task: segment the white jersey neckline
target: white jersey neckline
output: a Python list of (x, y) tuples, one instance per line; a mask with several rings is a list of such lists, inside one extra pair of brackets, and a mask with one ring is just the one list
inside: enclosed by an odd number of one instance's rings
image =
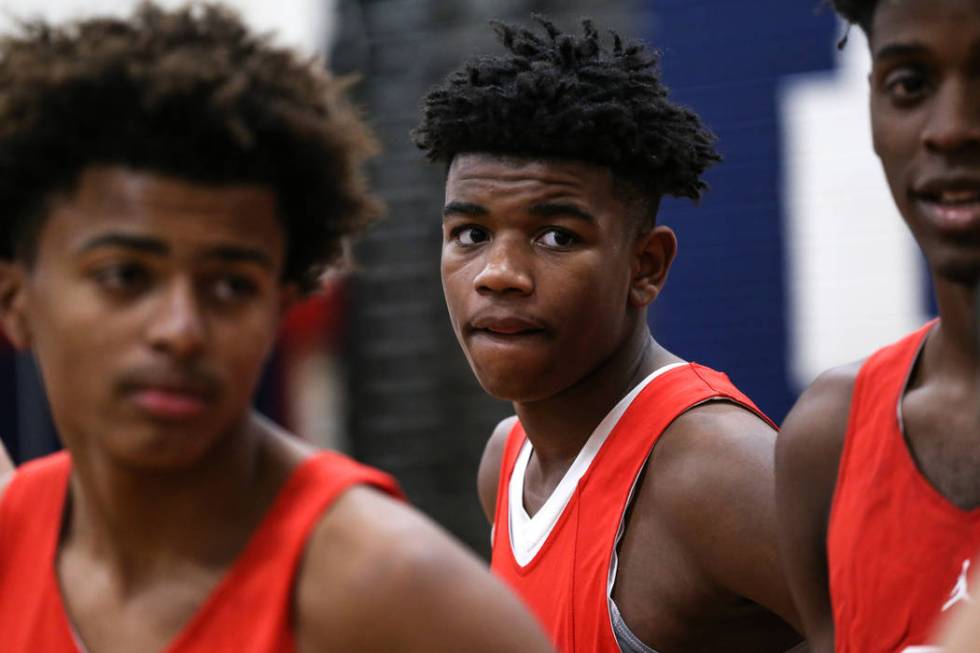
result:
[(683, 361), (662, 366), (646, 377), (616, 404), (596, 427), (555, 489), (533, 517), (529, 516), (524, 506), (523, 494), (527, 466), (533, 449), (529, 439), (525, 439), (516, 461), (508, 485), (508, 520), (509, 540), (513, 557), (519, 566), (524, 567), (532, 561), (547, 539), (571, 498), (579, 481), (586, 472), (605, 441), (638, 394), (655, 379), (668, 371), (689, 364)]

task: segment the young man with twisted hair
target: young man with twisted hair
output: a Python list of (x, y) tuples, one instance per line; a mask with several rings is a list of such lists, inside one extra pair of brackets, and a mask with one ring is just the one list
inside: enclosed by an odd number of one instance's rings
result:
[(0, 647), (6, 653), (209, 652), (547, 651), (547, 642), (515, 599), (444, 533), (398, 500), (399, 492), (390, 477), (333, 453), (315, 451), (250, 411), (250, 400), (282, 315), (294, 298), (316, 286), (318, 275), (336, 256), (343, 238), (370, 220), (378, 209), (361, 180), (360, 165), (373, 148), (371, 137), (321, 67), (250, 33), (233, 13), (209, 3), (169, 12), (145, 3), (128, 20), (96, 18), (64, 25), (29, 23), (0, 41), (0, 234), (0, 318), (11, 341), (36, 355), (64, 452), (26, 464), (0, 483)]
[(615, 35), (609, 48), (588, 20), (582, 36), (564, 33), (540, 18), (538, 30), (495, 24), (506, 54), (472, 58), (427, 95), (415, 139), (428, 158), (448, 165), (443, 216), (442, 279), (453, 328), (476, 376), (488, 394), (512, 402), (516, 415), (503, 421), (489, 437), (477, 482), (485, 513), (493, 525), (493, 569), (528, 603), (562, 652), (785, 651), (801, 639), (794, 629), (795, 616), (776, 555), (773, 489), (774, 427), (722, 373), (682, 360), (651, 338), (645, 311), (662, 290), (677, 248), (674, 231), (655, 222), (662, 195), (698, 198), (706, 186), (700, 175), (717, 159), (713, 139), (693, 112), (669, 102), (652, 53)]
[(980, 0), (836, 0), (833, 5), (844, 18), (859, 25), (868, 37), (872, 61), (869, 79), (872, 140), (896, 205), (924, 255), (935, 292), (940, 317), (896, 343), (879, 350), (863, 361), (828, 372), (812, 383), (788, 416), (777, 449), (777, 482), (781, 543), (791, 587), (813, 649), (821, 653), (933, 652), (937, 622), (974, 601), (967, 579), (980, 567), (980, 356), (977, 288), (980, 283)]

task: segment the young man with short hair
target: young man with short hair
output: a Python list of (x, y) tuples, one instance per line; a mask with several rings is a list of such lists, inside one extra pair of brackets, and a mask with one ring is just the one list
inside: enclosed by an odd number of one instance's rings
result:
[(869, 79), (873, 143), (897, 206), (926, 258), (940, 317), (895, 344), (882, 348), (863, 361), (827, 372), (811, 385), (788, 416), (777, 449), (777, 489), (782, 553), (794, 596), (814, 651), (860, 653), (931, 650), (939, 618), (971, 600), (966, 580), (980, 565), (980, 473), (980, 356), (977, 339), (977, 286), (980, 281), (980, 0), (836, 0), (837, 12), (867, 33), (872, 63)]
[(477, 481), (485, 512), (494, 527), (492, 568), (526, 600), (562, 652), (785, 651), (801, 639), (776, 555), (772, 469), (775, 432), (770, 422), (723, 374), (682, 360), (651, 338), (645, 311), (662, 289), (676, 251), (674, 231), (655, 222), (662, 195), (698, 198), (705, 187), (701, 173), (717, 159), (711, 136), (693, 113), (668, 101), (652, 55), (640, 44), (614, 39), (608, 49), (588, 20), (583, 37), (564, 33), (541, 18), (542, 31), (496, 24), (507, 55), (471, 59), (426, 97), (415, 141), (431, 159), (448, 164), (443, 222), (442, 279), (454, 330), (479, 382), (490, 395), (513, 402), (516, 416), (503, 421), (489, 438)]
[(312, 289), (344, 238), (374, 215), (377, 207), (361, 181), (360, 166), (373, 147), (370, 135), (319, 65), (252, 35), (230, 11), (208, 3), (170, 12), (145, 3), (128, 19), (90, 19), (62, 26), (33, 22), (0, 42), (0, 198), (5, 210), (0, 235), (0, 317), (11, 341), (36, 355), (60, 437), (68, 450), (24, 465), (0, 480), (0, 636), (4, 653), (360, 651), (547, 651), (547, 643), (515, 599), (444, 533), (402, 503), (392, 478), (336, 454), (315, 451), (249, 410), (251, 398), (283, 313), (297, 295)]

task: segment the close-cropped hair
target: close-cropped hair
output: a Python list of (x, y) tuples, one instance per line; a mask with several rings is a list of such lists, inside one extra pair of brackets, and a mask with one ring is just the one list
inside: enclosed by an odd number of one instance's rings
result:
[(879, 0), (829, 0), (832, 4), (836, 12), (843, 18), (851, 23), (857, 24), (863, 29), (866, 34), (870, 34), (873, 17)]
[(649, 51), (641, 42), (625, 41), (613, 32), (611, 47), (605, 46), (592, 22), (584, 19), (582, 36), (562, 32), (548, 19), (533, 17), (544, 32), (498, 22), (491, 23), (508, 53), (502, 56), (477, 56), (466, 61), (423, 98), (421, 122), (413, 132), (414, 141), (430, 160), (450, 163), (457, 154), (484, 153), (516, 157), (572, 160), (609, 168), (618, 180), (624, 181), (657, 202), (662, 194), (698, 199), (706, 187), (701, 174), (720, 158), (714, 149), (715, 138), (693, 111), (671, 102), (658, 70), (658, 53)]
[(251, 33), (234, 11), (216, 4), (199, 3), (171, 11), (145, 1), (127, 18), (90, 18), (56, 26), (41, 20), (22, 21), (13, 34), (0, 38), (0, 205), (5, 209), (0, 224), (0, 258), (32, 260), (40, 227), (57, 197), (71, 192), (83, 170), (91, 166), (122, 166), (215, 185), (240, 184), (267, 186), (275, 192), (287, 242), (284, 279), (308, 290), (316, 287), (320, 274), (340, 254), (344, 238), (360, 229), (378, 214), (381, 206), (368, 192), (360, 168), (376, 148), (373, 136), (343, 97), (345, 83), (330, 76), (320, 61), (272, 44), (268, 36)]

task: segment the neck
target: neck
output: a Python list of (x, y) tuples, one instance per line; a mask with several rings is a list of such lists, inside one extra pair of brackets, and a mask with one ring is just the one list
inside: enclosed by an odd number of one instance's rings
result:
[(135, 583), (144, 577), (164, 573), (178, 561), (192, 561), (209, 566), (225, 566), (237, 555), (265, 512), (289, 470), (272, 430), (256, 417), (249, 416), (236, 432), (229, 434), (202, 459), (187, 469), (159, 471), (131, 468), (87, 450), (73, 451), (73, 471), (70, 488), (70, 500), (62, 547), (71, 546), (110, 565), (123, 579)]
[(638, 323), (624, 344), (594, 370), (571, 386), (556, 395), (533, 402), (514, 402), (515, 410), (532, 445), (538, 466), (547, 474), (551, 471), (559, 475), (566, 470), (599, 423), (626, 394), (648, 375), (663, 365), (681, 360), (656, 343), (650, 335), (646, 322)]
[(980, 373), (980, 333), (978, 297), (978, 285), (969, 286), (937, 278), (934, 284), (941, 322), (938, 330), (933, 338), (932, 361), (936, 369), (945, 373), (974, 380)]

